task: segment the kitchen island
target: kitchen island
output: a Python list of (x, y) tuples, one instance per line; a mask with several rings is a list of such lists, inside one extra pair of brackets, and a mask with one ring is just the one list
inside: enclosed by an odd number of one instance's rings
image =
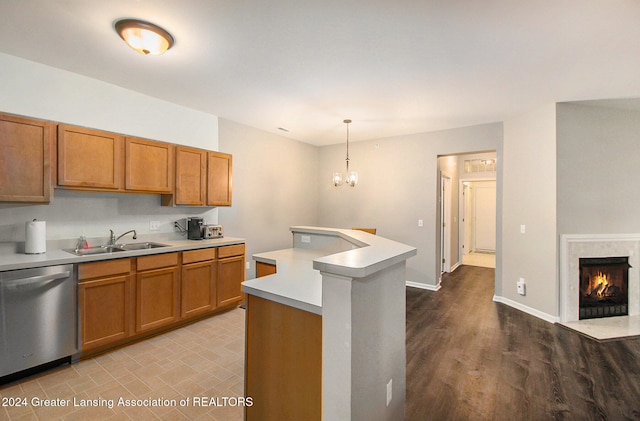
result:
[(416, 254), (416, 248), (361, 231), (328, 228), (292, 226), (293, 248), (253, 255), (258, 263), (275, 266), (275, 274), (243, 282), (243, 289), (248, 297), (245, 393), (253, 398), (254, 406), (247, 408), (247, 419), (345, 419), (394, 420), (404, 418), (405, 386), (405, 261)]

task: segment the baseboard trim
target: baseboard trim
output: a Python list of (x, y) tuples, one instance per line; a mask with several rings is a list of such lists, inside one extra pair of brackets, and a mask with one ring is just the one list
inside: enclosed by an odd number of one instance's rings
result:
[(450, 272), (454, 272), (457, 268), (461, 266), (460, 262), (455, 263), (452, 267), (451, 266)]
[(406, 286), (432, 291), (437, 291), (441, 288), (440, 284), (436, 285), (432, 285), (421, 283), (406, 280)]
[(504, 304), (546, 321), (550, 323), (559, 323), (559, 317), (548, 314), (535, 309), (517, 302), (504, 297), (493, 295), (493, 301)]

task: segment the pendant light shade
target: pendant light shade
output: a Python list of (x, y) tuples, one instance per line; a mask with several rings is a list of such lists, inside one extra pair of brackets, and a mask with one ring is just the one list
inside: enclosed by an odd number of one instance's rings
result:
[(123, 19), (115, 22), (115, 30), (126, 43), (134, 50), (146, 55), (161, 55), (173, 46), (174, 40), (170, 33), (158, 26), (148, 22), (134, 19)]
[(346, 139), (346, 171), (344, 175), (340, 172), (334, 172), (332, 178), (332, 182), (335, 187), (342, 186), (340, 185), (345, 184), (355, 188), (358, 181), (358, 173), (355, 171), (350, 171), (349, 166), (349, 125), (352, 121), (350, 119), (346, 119), (343, 121), (346, 125), (346, 130), (347, 134)]

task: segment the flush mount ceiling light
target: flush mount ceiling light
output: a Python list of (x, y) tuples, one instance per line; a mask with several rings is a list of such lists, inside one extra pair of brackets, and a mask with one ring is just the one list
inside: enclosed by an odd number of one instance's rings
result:
[(354, 188), (358, 181), (358, 173), (355, 171), (350, 171), (349, 168), (349, 125), (352, 121), (350, 119), (346, 119), (343, 121), (346, 125), (346, 130), (347, 134), (346, 139), (346, 168), (345, 179), (341, 172), (334, 172), (332, 179), (333, 185), (336, 187), (340, 186), (344, 183)]
[(133, 49), (145, 55), (161, 55), (174, 45), (174, 39), (171, 34), (162, 28), (151, 23), (135, 19), (121, 19), (115, 23), (115, 30), (126, 43)]

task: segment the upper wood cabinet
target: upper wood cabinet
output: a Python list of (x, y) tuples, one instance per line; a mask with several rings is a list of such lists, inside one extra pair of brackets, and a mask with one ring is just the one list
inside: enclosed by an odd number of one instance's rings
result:
[(58, 186), (88, 189), (95, 189), (115, 191), (123, 190), (124, 156), (124, 137), (116, 134), (62, 124), (58, 128)]
[(16, 202), (49, 203), (52, 191), (51, 170), (51, 156), (54, 149), (55, 131), (54, 123), (0, 113), (0, 202)]
[(66, 189), (120, 193), (127, 192), (161, 194), (163, 205), (212, 206), (232, 206), (232, 155), (129, 136), (65, 124), (58, 124), (56, 142), (56, 123), (0, 113), (0, 202), (16, 202), (49, 203), (55, 187)]
[(228, 154), (213, 152), (208, 152), (208, 158), (207, 181), (207, 205), (212, 206), (232, 206), (232, 156)]
[(163, 196), (163, 205), (220, 206), (232, 206), (232, 155), (216, 152), (212, 152), (200, 149), (180, 146), (176, 146), (175, 189), (175, 196)]
[(171, 193), (173, 186), (174, 160), (174, 146), (170, 144), (130, 137), (125, 137), (125, 190), (134, 191), (156, 193)]
[(176, 146), (176, 153), (175, 192), (174, 205), (190, 205), (201, 206), (205, 205), (207, 156), (207, 151), (188, 147)]

